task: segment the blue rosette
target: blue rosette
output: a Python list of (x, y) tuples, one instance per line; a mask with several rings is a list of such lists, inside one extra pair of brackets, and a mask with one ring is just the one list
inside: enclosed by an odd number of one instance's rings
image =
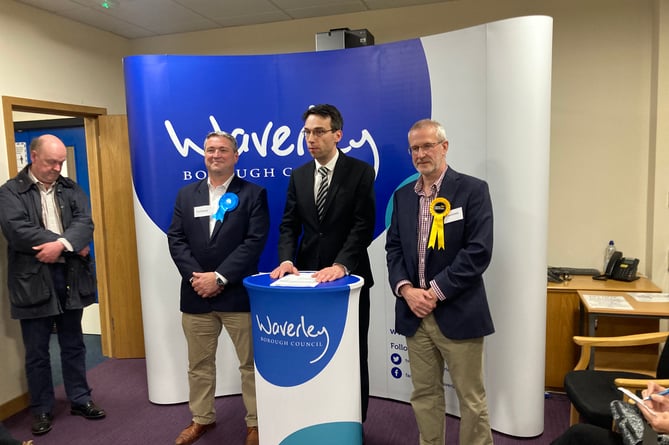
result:
[(238, 196), (234, 193), (226, 193), (219, 199), (218, 209), (213, 216), (214, 219), (223, 222), (224, 217), (226, 212), (234, 210), (238, 206), (239, 200)]

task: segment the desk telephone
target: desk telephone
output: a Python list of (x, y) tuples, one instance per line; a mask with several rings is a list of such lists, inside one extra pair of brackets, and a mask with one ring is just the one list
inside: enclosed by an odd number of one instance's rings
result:
[(604, 274), (592, 277), (593, 279), (602, 280), (611, 279), (621, 281), (633, 281), (639, 278), (637, 275), (637, 269), (639, 260), (635, 258), (627, 258), (622, 256), (622, 252), (617, 251), (613, 253), (604, 273)]

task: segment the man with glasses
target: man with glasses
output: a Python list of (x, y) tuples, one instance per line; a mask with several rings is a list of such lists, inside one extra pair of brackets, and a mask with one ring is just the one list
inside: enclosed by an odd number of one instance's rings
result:
[(420, 175), (418, 179), (397, 190), (393, 198), (393, 210), (386, 242), (387, 262), (390, 286), (396, 297), (396, 331), (407, 337), (413, 391), (411, 401), (420, 434), (420, 445), (443, 445), (445, 441), (445, 401), (443, 375), (446, 366), (459, 401), (461, 419), (459, 440), (461, 444), (472, 445), (492, 444), (483, 373), (483, 338), (494, 331), (482, 276), (490, 262), (493, 242), (493, 217), (491, 200), (486, 182), (455, 171), (445, 162), (449, 145), (443, 126), (436, 121), (425, 119), (415, 123), (408, 132), (409, 151), (413, 164)]
[(343, 119), (338, 109), (331, 105), (323, 104), (311, 107), (303, 113), (304, 127), (303, 132), (308, 149), (314, 160), (292, 171), (289, 183), (284, 213), (280, 227), (278, 250), (280, 265), (271, 272), (271, 278), (279, 278), (288, 273), (298, 274), (300, 270), (315, 270), (314, 278), (321, 282), (333, 281), (349, 274), (359, 275), (365, 280), (360, 294), (359, 329), (362, 417), (364, 423), (368, 404), (369, 386), (367, 359), (367, 338), (369, 323), (369, 289), (374, 284), (367, 249), (373, 238), (375, 221), (374, 170), (369, 164), (346, 155), (337, 149), (337, 144), (343, 137)]
[(219, 335), (224, 326), (232, 340), (240, 365), (242, 398), (247, 412), (245, 419), (247, 428), (246, 445), (259, 445), (257, 417), (251, 319), (249, 297), (241, 280), (258, 272), (258, 262), (268, 236), (269, 226), (269, 213), (266, 189), (235, 176), (234, 170), (239, 157), (236, 139), (228, 133), (217, 131), (207, 135), (204, 142), (204, 161), (209, 178), (185, 186), (178, 193), (171, 223), (167, 233), (170, 252), (182, 278), (180, 289), (180, 309), (182, 313), (182, 327), (187, 341), (188, 357), (189, 406), (192, 414), (192, 422), (177, 437), (174, 445), (190, 445), (217, 424), (214, 403), (216, 384), (216, 353)]

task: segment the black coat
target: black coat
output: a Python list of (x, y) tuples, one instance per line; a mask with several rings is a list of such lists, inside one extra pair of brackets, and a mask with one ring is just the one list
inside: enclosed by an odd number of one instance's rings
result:
[[(209, 233), (209, 216), (195, 217), (194, 212), (195, 207), (209, 206), (209, 193), (207, 179), (184, 186), (178, 193), (171, 223), (167, 233), (170, 253), (182, 277), (180, 288), (180, 311), (187, 313), (207, 313), (212, 311), (227, 312), (250, 312), (249, 298), (241, 280), (258, 272), (258, 262), (267, 240), (269, 229), (269, 213), (266, 189), (235, 176), (228, 187), (227, 192), (236, 194), (239, 199), (237, 207), (225, 214), (222, 222), (217, 222), (211, 237)], [(227, 279), (228, 283), (221, 293), (212, 298), (202, 298), (194, 290), (189, 282), (193, 272), (211, 272), (216, 271)]]
[(375, 174), (373, 168), (367, 163), (339, 152), (338, 158), (326, 199), (323, 220), (319, 220), (314, 195), (315, 162), (311, 161), (294, 170), (291, 174), (283, 217), (280, 226), (280, 235), (278, 249), (280, 262), (290, 259), (299, 270), (319, 270), (337, 263), (345, 266), (351, 273), (364, 277), (364, 287), (370, 287), (374, 284), (367, 249), (373, 239), (375, 222), (375, 195), (374, 188)]
[[(76, 253), (85, 247), (92, 241), (94, 226), (91, 215), (88, 197), (78, 184), (68, 178), (60, 176), (54, 184), (56, 204), (60, 207), (61, 220), (64, 232), (60, 235), (46, 229), (42, 220), (42, 210), (40, 192), (29, 176), (30, 164), (0, 188), (0, 226), (8, 244), (8, 282), (12, 319), (27, 319), (58, 315), (66, 309), (80, 309), (94, 302), (96, 287), (93, 265), (90, 256), (83, 258)], [(61, 237), (66, 239), (72, 246), (75, 252), (63, 252), (67, 268), (68, 295), (63, 308), (56, 294), (48, 265), (37, 260), (33, 247), (48, 242), (54, 241)]]

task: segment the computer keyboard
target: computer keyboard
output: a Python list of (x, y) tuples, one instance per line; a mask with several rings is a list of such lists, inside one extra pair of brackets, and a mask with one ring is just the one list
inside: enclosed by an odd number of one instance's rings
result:
[(585, 268), (563, 267), (548, 267), (548, 270), (555, 273), (559, 275), (561, 274), (574, 275), (584, 275), (593, 276), (600, 275), (601, 272), (597, 269), (591, 268)]

